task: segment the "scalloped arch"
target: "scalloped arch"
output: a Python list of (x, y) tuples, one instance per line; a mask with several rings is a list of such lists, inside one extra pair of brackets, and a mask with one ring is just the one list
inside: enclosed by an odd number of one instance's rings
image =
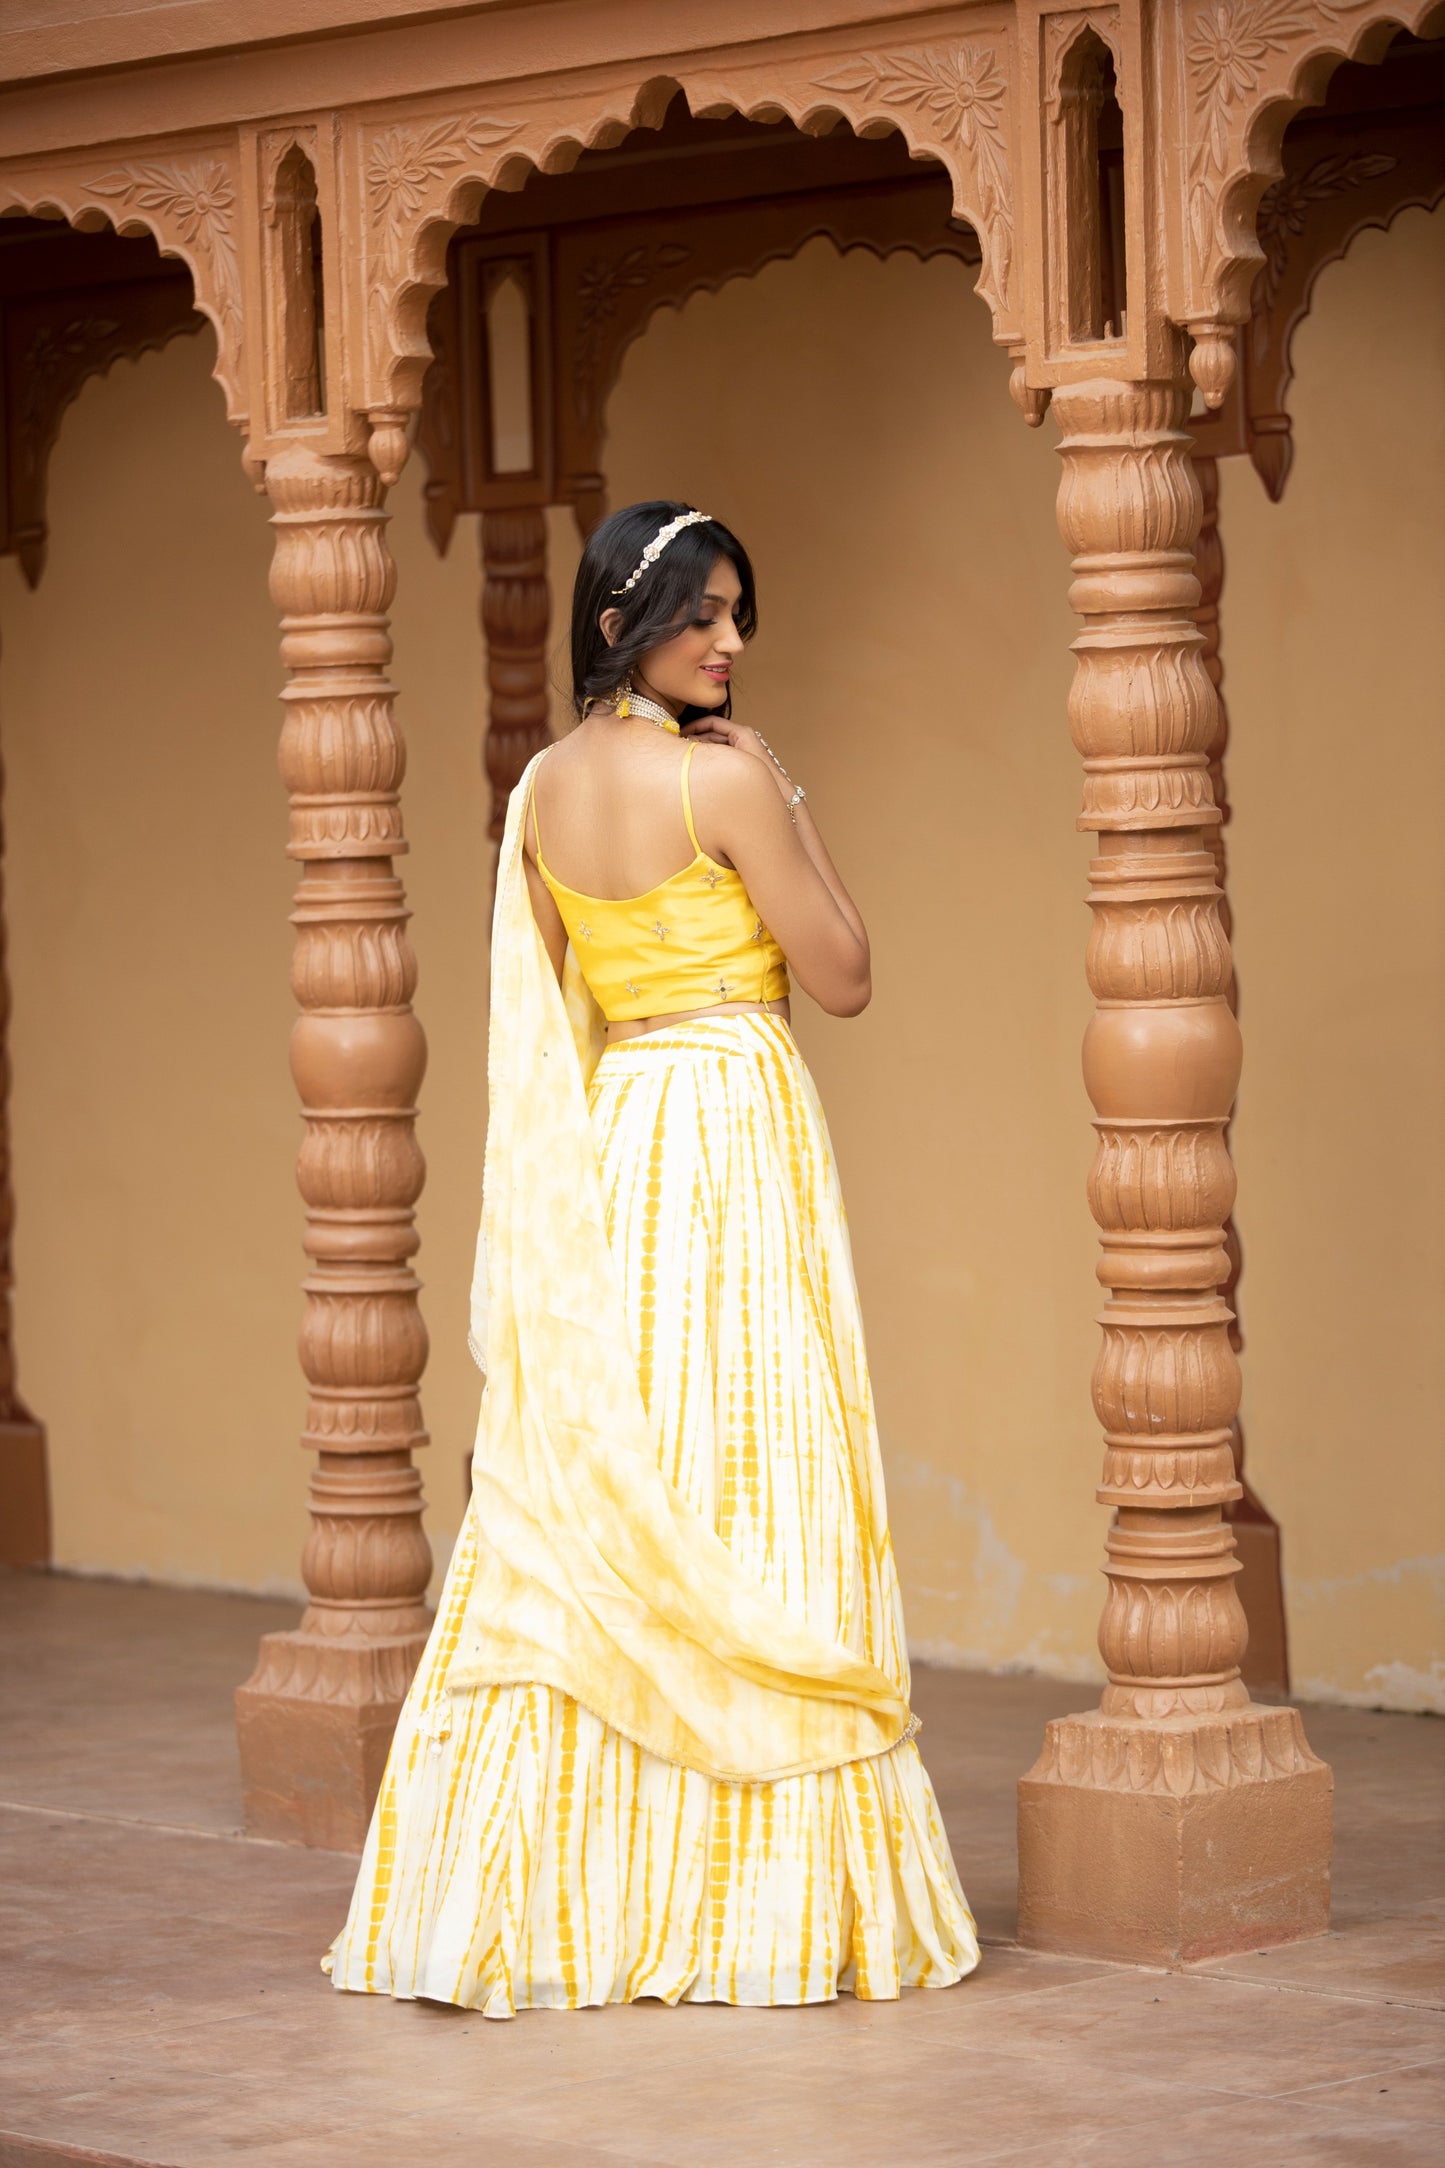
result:
[[(144, 235), (152, 239), (161, 255), (182, 262), (190, 277), (193, 307), (210, 322), (216, 336), (216, 359), (212, 374), (223, 392), (228, 420), (244, 429), (248, 420), (244, 395), (241, 291), (235, 236), (229, 220), (235, 192), (227, 166), (221, 158), (205, 154), (187, 166), (168, 160), (146, 160), (116, 167), (98, 183), (26, 183), (11, 176), (0, 175), (0, 217), (14, 210), (33, 217), (54, 216), (81, 233), (110, 229), (123, 238)], [(175, 204), (142, 198), (174, 198), (189, 210), (195, 195), (187, 196), (189, 176), (205, 167), (213, 188), (219, 175), (221, 200), (213, 206), (203, 197), (195, 241), (178, 231)]]
[(1400, 31), (1424, 38), (1445, 31), (1445, 0), (1421, 0), (1414, 7), (1397, 0), (1362, 6), (1358, 0), (1326, 0), (1332, 21), (1322, 24), (1305, 49), (1281, 56), (1284, 78), (1261, 82), (1239, 128), (1241, 161), (1219, 180), (1215, 201), (1213, 254), (1198, 264), (1197, 277), (1204, 298), (1192, 301), (1189, 314), (1242, 324), (1249, 320), (1252, 284), (1264, 258), (1255, 233), (1256, 214), (1267, 189), (1282, 173), (1281, 147), (1287, 125), (1297, 112), (1322, 102), (1331, 77), (1344, 62), (1377, 62)]
[[(913, 160), (941, 164), (953, 183), (955, 214), (974, 228), (982, 261), (975, 289), (989, 305), (1000, 340), (1019, 336), (1007, 302), (1012, 263), (1012, 207), (1002, 125), (1006, 80), (993, 48), (953, 41), (932, 64), (952, 86), (957, 108), (942, 107), (949, 127), (930, 133), (939, 113), (939, 97), (913, 99), (911, 82), (902, 74), (913, 54), (856, 57), (852, 82), (815, 77), (807, 84), (748, 89), (691, 73), (651, 76), (582, 123), (546, 123), (529, 142), (527, 121), (456, 124), (465, 150), (436, 150), (449, 167), (429, 202), (424, 195), (378, 251), (380, 276), (371, 278), (371, 409), (408, 411), (419, 404), (421, 382), (432, 356), (425, 323), (431, 298), (445, 282), (447, 245), (456, 229), (474, 220), (488, 191), (520, 189), (533, 174), (565, 173), (585, 151), (614, 147), (637, 128), (658, 126), (672, 100), (681, 93), (692, 117), (788, 122), (804, 135), (821, 135), (842, 121), (862, 138), (901, 135)], [(970, 118), (968, 66), (986, 81), (980, 121)], [(474, 141), (479, 126), (489, 131), (486, 141)]]

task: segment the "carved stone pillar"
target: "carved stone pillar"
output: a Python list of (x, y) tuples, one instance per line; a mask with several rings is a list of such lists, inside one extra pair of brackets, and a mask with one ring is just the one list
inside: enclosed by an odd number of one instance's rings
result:
[(1050, 1723), (1041, 1757), (1020, 1786), (1020, 1934), (1026, 1945), (1166, 1964), (1321, 1932), (1327, 1926), (1331, 1778), (1308, 1748), (1296, 1711), (1253, 1704), (1239, 1674), (1246, 1635), (1226, 1506), (1239, 1495), (1230, 1440), (1240, 1381), (1221, 1289), (1230, 1273), (1223, 1232), (1236, 1186), (1224, 1134), (1239, 1077), (1240, 1037), (1229, 1000), (1231, 960), (1208, 831), (1218, 823), (1207, 771), (1216, 704), (1192, 613), (1200, 598), (1192, 557), (1202, 509), (1185, 427), (1187, 392), (1173, 383), (1134, 385), (1102, 380), (1057, 388), (1052, 403), (1062, 431), (1061, 530), (1075, 558), (1071, 604), (1083, 619), (1069, 713), (1087, 775), (1082, 826), (1099, 832), (1087, 973), (1098, 1004), (1085, 1039), (1084, 1071), (1100, 1134), (1089, 1197), (1102, 1234), (1103, 1337), (1093, 1399), (1107, 1439), (1101, 1500), (1114, 1508), (1100, 1644), (1109, 1677), (1099, 1709)]
[(236, 1696), (248, 1828), (256, 1833), (345, 1850), (360, 1848), (400, 1703), (425, 1641), (430, 1557), (412, 1448), (426, 1442), (417, 1390), (427, 1350), (411, 1259), (417, 1247), (413, 1208), (425, 1174), (413, 1127), (426, 1043), (410, 1005), (416, 977), (403, 890), (391, 860), (404, 850), (398, 796), (405, 760), (385, 671), (391, 654), (387, 615), (394, 587), (379, 477), (368, 462), (291, 448), (266, 463), (277, 538), (270, 587), (282, 614), (282, 657), (290, 670), (279, 762), (291, 796), (290, 855), (300, 861), (293, 982), (301, 1011), (292, 1036), (292, 1066), (307, 1123), (297, 1174), (307, 1210), (305, 1248), (312, 1262), (299, 1348), (311, 1395), (304, 1443), (318, 1453), (303, 1571), (311, 1598), (298, 1630), (264, 1637), (256, 1672)]
[(546, 514), (539, 506), (486, 510), (481, 517), (481, 543), (484, 580), (481, 613), (487, 648), (489, 710), (483, 757), (492, 793), (490, 825), (491, 840), (501, 843), (508, 801), (529, 760), (550, 741), (547, 655), (550, 597), (547, 569)]
[[(1289, 1681), (1279, 1526), (1250, 1486), (1244, 1471), (1245, 1442), (1242, 1422), (1236, 1413), (1231, 1439), (1242, 1495), (1227, 1510), (1240, 1563), (1238, 1591), (1250, 1630), (1241, 1673), (1252, 1690), (1280, 1697), (1287, 1693)], [(1228, 892), (1225, 829), (1229, 819), (1224, 763), (1230, 729), (1224, 697), (1220, 615), (1224, 576), (1224, 553), (1219, 521), (1217, 458), (1195, 452), (1194, 465), (1201, 492), (1201, 524), (1195, 552), (1201, 599), (1192, 614), (1201, 634), (1201, 660), (1215, 692), (1215, 724), (1208, 748), (1211, 795), (1221, 818), (1207, 833), (1221, 896), (1220, 917), (1226, 936), (1232, 938), (1232, 916)], [(1228, 1335), (1235, 1354), (1242, 1353), (1244, 1342), (1236, 1295), (1245, 1259), (1233, 1213), (1224, 1222), (1224, 1245), (1230, 1269), (1221, 1293), (1231, 1312)], [(1238, 1015), (1238, 981), (1231, 973), (1229, 1003)]]
[[(14, 1210), (9, 1120), (11, 1074), (8, 1047), (10, 1007), (3, 892), (0, 887), (0, 1566), (40, 1566), (50, 1562), (51, 1538), (45, 1432), (19, 1399), (16, 1380), (11, 1299), (13, 1286), (12, 1241)], [(0, 833), (0, 869), (3, 865), (3, 837)]]

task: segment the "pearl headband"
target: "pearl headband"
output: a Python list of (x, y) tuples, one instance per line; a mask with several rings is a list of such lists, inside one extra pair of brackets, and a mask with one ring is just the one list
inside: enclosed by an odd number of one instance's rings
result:
[(679, 532), (694, 524), (708, 521), (711, 515), (698, 511), (689, 511), (663, 526), (645, 548), (640, 562), (621, 588), (611, 591), (614, 595), (623, 595), (629, 592)]

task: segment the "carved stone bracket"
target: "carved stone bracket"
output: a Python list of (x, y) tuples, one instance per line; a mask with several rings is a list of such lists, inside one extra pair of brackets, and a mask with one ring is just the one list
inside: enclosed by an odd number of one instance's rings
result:
[(1252, 288), (1249, 320), (1240, 335), (1239, 382), (1219, 415), (1198, 418), (1201, 447), (1214, 457), (1247, 452), (1273, 500), (1282, 495), (1294, 457), (1289, 403), (1293, 337), (1309, 311), (1318, 279), (1369, 227), (1386, 228), (1408, 207), (1432, 208), (1445, 197), (1445, 44), (1422, 46), (1401, 40), (1383, 62), (1371, 67), (1343, 65), (1331, 80), (1325, 108), (1300, 115), (1283, 138), (1280, 177), (1267, 188), (1256, 224), (1264, 259)]
[(225, 393), (229, 418), (244, 426), (247, 416), (244, 306), (242, 298), (240, 204), (235, 137), (230, 134), (182, 149), (160, 151), (152, 143), (124, 148), (101, 160), (92, 152), (55, 164), (0, 165), (0, 210), (60, 217), (87, 234), (108, 226), (121, 236), (149, 235), (164, 257), (176, 257), (190, 273), (194, 307), (214, 325), (217, 339), (216, 377)]
[(1160, 200), (1172, 225), (1170, 314), (1175, 321), (1212, 336), (1216, 327), (1249, 322), (1251, 290), (1266, 253), (1255, 231), (1255, 215), (1267, 188), (1281, 175), (1280, 146), (1290, 116), (1321, 98), (1334, 70), (1342, 59), (1378, 60), (1401, 29), (1419, 33), (1442, 18), (1441, 0), (1183, 0), (1163, 18), (1184, 90), (1178, 133), (1165, 162)]
[(43, 568), (47, 535), (45, 500), (47, 468), (65, 410), (92, 376), (106, 372), (115, 362), (160, 347), (177, 335), (198, 332), (204, 320), (193, 306), (190, 281), (180, 272), (160, 275), (86, 284), (84, 273), (88, 249), (69, 245), (80, 238), (61, 231), (45, 250), (50, 280), (71, 278), (60, 290), (0, 292), (0, 339), (3, 343), (3, 500), (0, 550), (17, 554), (28, 584), (35, 586)]
[(989, 306), (1001, 344), (1017, 336), (1013, 186), (1009, 145), (1012, 133), (1009, 50), (998, 35), (871, 53), (817, 78), (819, 89), (842, 93), (848, 101), (843, 113), (857, 128), (878, 113), (913, 116), (907, 132), (911, 149), (942, 153), (955, 182), (956, 209), (977, 229), (982, 247), (982, 268), (976, 290)]

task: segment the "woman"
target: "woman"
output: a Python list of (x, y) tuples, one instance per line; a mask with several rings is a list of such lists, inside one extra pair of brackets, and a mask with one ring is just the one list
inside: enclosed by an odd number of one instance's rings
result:
[(730, 721), (730, 668), (757, 621), (750, 562), (729, 530), (691, 507), (654, 501), (611, 515), (587, 543), (574, 594), (571, 649), (579, 727), (532, 762), (512, 798), (500, 860), (493, 937), (485, 1212), (474, 1297), (473, 1348), (487, 1375), (469, 1507), (427, 1651), (400, 1718), (349, 1917), (328, 1961), (337, 1987), (445, 2000), (496, 2015), (649, 1997), (758, 2004), (897, 1995), (902, 1984), (951, 1984), (977, 1964), (977, 1945), (908, 1713), (908, 1668), (847, 1230), (821, 1108), (788, 1028), (789, 974), (831, 1014), (856, 1015), (870, 998), (868, 938), (797, 786), (759, 736)]

